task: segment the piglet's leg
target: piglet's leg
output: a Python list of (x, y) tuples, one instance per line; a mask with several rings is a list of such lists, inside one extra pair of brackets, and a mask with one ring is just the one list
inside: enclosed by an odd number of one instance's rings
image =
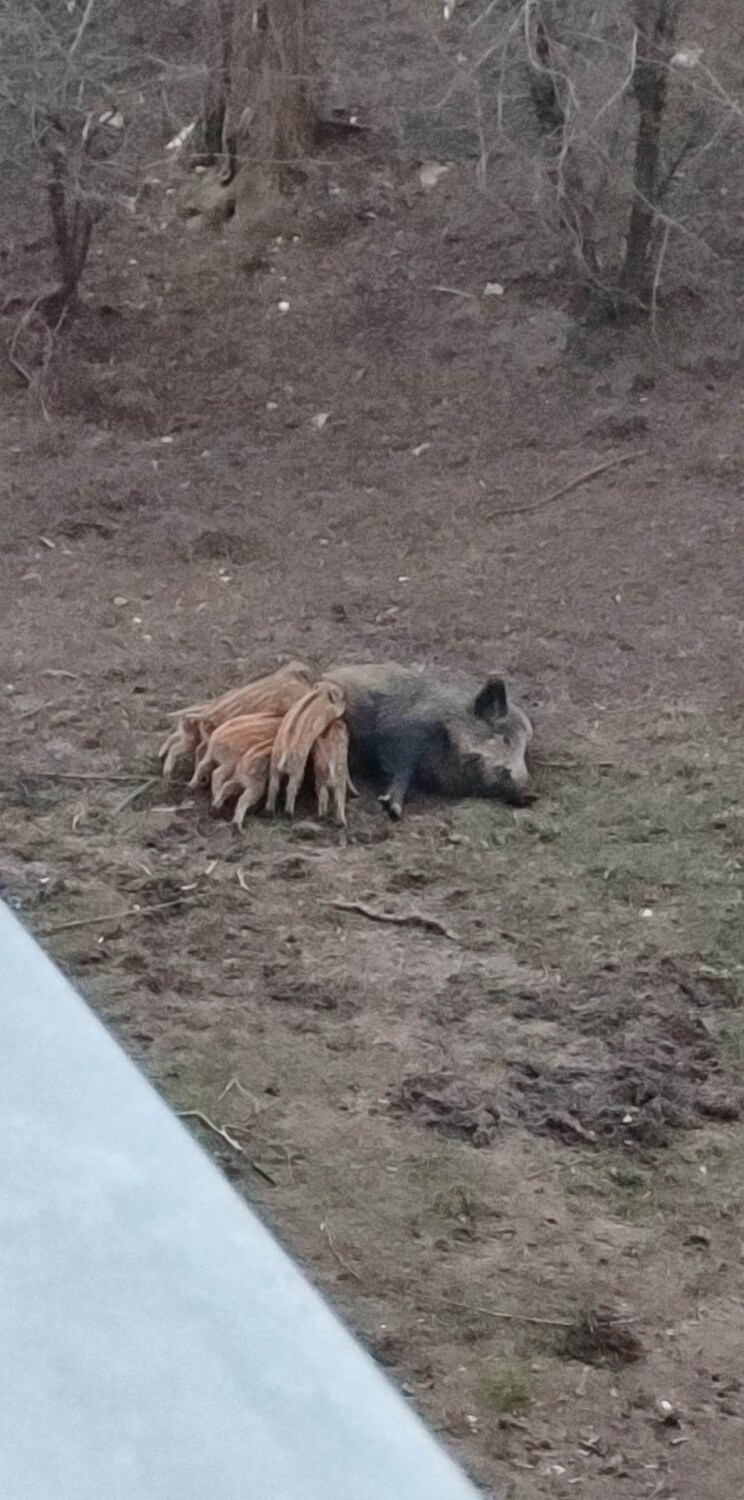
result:
[(346, 778), (336, 781), (332, 789), (334, 808), (337, 824), (344, 829), (347, 825), (345, 808), (346, 800)]
[(232, 767), (223, 765), (215, 770), (212, 776), (211, 786), (212, 792), (212, 806), (216, 810), (221, 807), (233, 791), (239, 790), (241, 784), (234, 780)]
[(200, 786), (208, 777), (212, 762), (208, 745), (201, 750), (197, 759), (193, 775), (188, 785), (190, 789), (194, 789)]
[(265, 782), (263, 778), (257, 778), (249, 783), (245, 788), (236, 805), (233, 822), (242, 830), (243, 824), (246, 814), (260, 803), (265, 789)]

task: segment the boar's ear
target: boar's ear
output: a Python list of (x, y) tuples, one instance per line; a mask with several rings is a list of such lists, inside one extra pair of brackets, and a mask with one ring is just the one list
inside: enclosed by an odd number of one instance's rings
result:
[(498, 676), (490, 676), (476, 696), (473, 706), (474, 715), (481, 719), (490, 719), (496, 717), (505, 717), (508, 712), (508, 700), (506, 686), (503, 679)]

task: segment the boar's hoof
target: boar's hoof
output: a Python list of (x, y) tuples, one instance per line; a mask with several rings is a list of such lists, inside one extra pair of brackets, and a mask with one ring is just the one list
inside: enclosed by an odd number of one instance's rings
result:
[(390, 818), (395, 821), (399, 821), (402, 817), (403, 810), (401, 801), (395, 798), (392, 793), (385, 793), (378, 798), (379, 802), (387, 812)]

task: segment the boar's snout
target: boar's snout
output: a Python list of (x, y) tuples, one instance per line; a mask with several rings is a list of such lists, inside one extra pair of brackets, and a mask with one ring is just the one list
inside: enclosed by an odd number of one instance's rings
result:
[(524, 779), (517, 780), (510, 769), (504, 767), (497, 775), (491, 793), (510, 805), (517, 807), (528, 806), (536, 800), (537, 794), (531, 787), (528, 773), (525, 773)]
[(507, 773), (516, 787), (522, 789), (529, 785), (530, 779), (530, 773), (526, 761), (526, 747), (520, 753), (509, 759), (505, 768)]

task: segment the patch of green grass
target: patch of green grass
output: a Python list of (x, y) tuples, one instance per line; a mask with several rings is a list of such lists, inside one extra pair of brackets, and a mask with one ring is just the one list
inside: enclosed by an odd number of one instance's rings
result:
[(456, 1227), (461, 1237), (475, 1238), (480, 1224), (489, 1216), (488, 1205), (482, 1197), (465, 1184), (458, 1182), (449, 1185), (437, 1193), (431, 1203), (431, 1210), (435, 1216)]
[[(583, 968), (587, 957), (622, 943), (626, 952), (663, 946), (665, 952), (695, 951), (708, 962), (744, 972), (744, 866), (735, 811), (738, 793), (726, 767), (714, 776), (708, 765), (660, 763), (643, 772), (619, 767), (599, 767), (588, 762), (576, 773), (544, 772), (540, 800), (530, 809), (514, 811), (484, 800), (459, 803), (448, 810), (446, 861), (450, 878), (472, 888), (496, 890), (508, 904), (509, 925), (518, 931), (540, 928), (550, 949), (561, 949), (564, 966), (569, 942), (575, 970)], [(436, 857), (444, 857), (441, 842)]]
[(625, 1162), (609, 1167), (609, 1175), (613, 1183), (619, 1189), (632, 1195), (646, 1194), (649, 1190), (651, 1181), (650, 1174)]
[(442, 1141), (432, 1146), (410, 1166), (410, 1178), (418, 1197), (418, 1220), (434, 1228), (455, 1229), (461, 1237), (474, 1238), (483, 1222), (494, 1215), (495, 1210), (490, 1206), (485, 1172), (477, 1160), (473, 1161), (471, 1149), (454, 1142)]
[(491, 1369), (483, 1370), (477, 1378), (474, 1392), (477, 1403), (483, 1415), (494, 1416), (514, 1415), (529, 1409), (535, 1398), (535, 1374), (526, 1364), (510, 1364), (495, 1370)]
[(656, 1193), (657, 1174), (642, 1169), (620, 1158), (605, 1155), (588, 1157), (585, 1161), (573, 1164), (564, 1181), (564, 1191), (568, 1198), (596, 1198), (602, 1201), (606, 1212), (617, 1219), (638, 1223), (655, 1213), (657, 1208)]

